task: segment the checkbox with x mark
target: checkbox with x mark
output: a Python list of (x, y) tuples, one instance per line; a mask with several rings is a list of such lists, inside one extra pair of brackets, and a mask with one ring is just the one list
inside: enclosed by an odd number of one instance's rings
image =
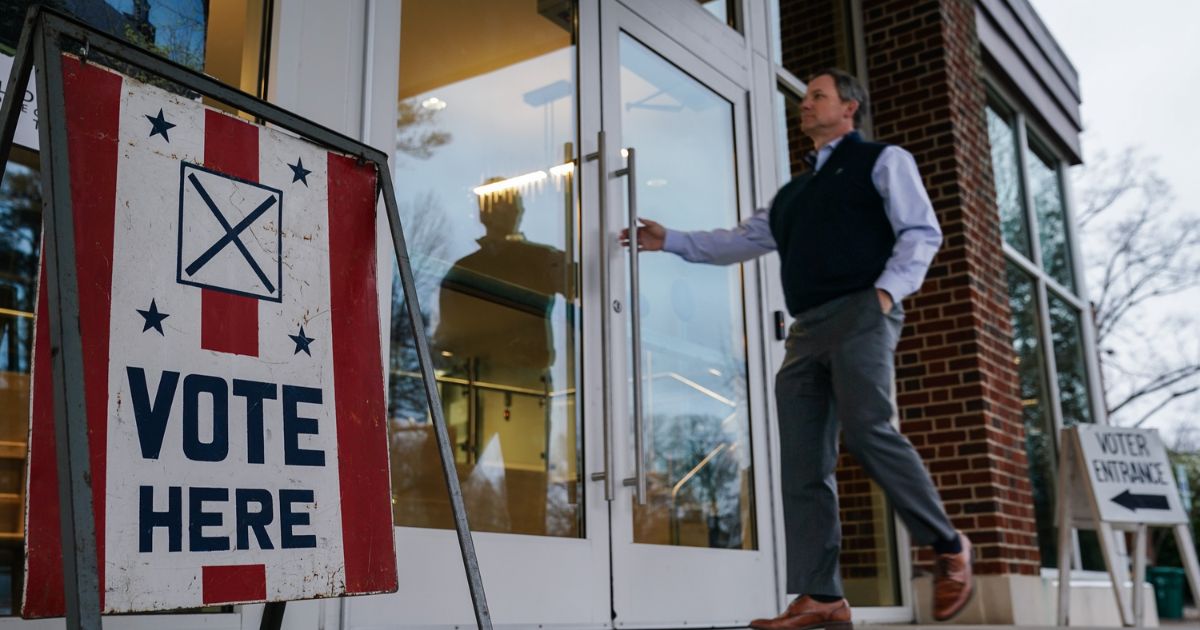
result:
[(187, 162), (181, 162), (177, 270), (178, 283), (276, 302), (282, 299), (281, 231), (283, 198), (280, 190), (218, 172)]

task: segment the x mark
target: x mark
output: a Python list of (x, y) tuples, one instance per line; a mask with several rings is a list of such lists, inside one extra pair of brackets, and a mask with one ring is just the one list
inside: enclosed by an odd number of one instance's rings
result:
[(226, 232), (221, 238), (186, 268), (186, 272), (189, 276), (193, 275), (227, 245), (232, 242), (240, 251), (269, 292), (275, 292), (273, 285), (260, 267), (253, 258), (240, 238), (240, 234), (258, 218), (276, 203), (276, 198), (272, 196), (265, 200), (252, 212), (235, 226), (231, 226), (222, 214), (194, 174), (189, 174), (188, 179)]

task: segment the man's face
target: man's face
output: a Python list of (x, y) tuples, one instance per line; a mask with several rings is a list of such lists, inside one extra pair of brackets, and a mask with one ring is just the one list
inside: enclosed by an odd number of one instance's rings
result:
[(839, 97), (833, 77), (827, 75), (820, 75), (809, 82), (807, 92), (801, 104), (801, 130), (807, 135), (824, 135), (841, 132), (846, 132), (853, 128), (854, 114), (858, 106), (857, 101), (844, 101)]

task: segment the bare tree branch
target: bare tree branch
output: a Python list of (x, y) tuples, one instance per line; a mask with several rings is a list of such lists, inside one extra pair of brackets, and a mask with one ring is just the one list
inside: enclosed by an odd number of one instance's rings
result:
[(1082, 234), (1094, 308), (1094, 319), (1105, 384), (1107, 414), (1119, 425), (1129, 414), (1139, 414), (1131, 426), (1141, 426), (1181, 401), (1195, 397), (1200, 390), (1200, 342), (1194, 349), (1182, 344), (1196, 340), (1195, 331), (1200, 329), (1193, 315), (1187, 315), (1173, 328), (1183, 334), (1147, 329), (1147, 320), (1172, 306), (1171, 298), (1200, 288), (1200, 216), (1176, 209), (1170, 185), (1156, 172), (1156, 161), (1134, 147), (1115, 154), (1096, 153), (1075, 173), (1079, 204), (1076, 210), (1076, 223)]

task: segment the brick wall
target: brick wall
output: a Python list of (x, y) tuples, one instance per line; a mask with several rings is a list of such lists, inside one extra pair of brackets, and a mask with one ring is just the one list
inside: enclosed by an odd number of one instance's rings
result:
[[(984, 109), (985, 99), (973, 3), (967, 0), (863, 0), (869, 89), (877, 139), (902, 145), (914, 154), (944, 231), (944, 242), (921, 291), (904, 304), (908, 314), (897, 358), (897, 385), (902, 429), (924, 457), (956, 526), (969, 533), (976, 546), (976, 571), (981, 574), (1037, 574), (1039, 566), (1032, 493), (1028, 479), (1001, 238), (993, 188)], [(922, 549), (917, 561), (929, 562), (931, 552)]]

